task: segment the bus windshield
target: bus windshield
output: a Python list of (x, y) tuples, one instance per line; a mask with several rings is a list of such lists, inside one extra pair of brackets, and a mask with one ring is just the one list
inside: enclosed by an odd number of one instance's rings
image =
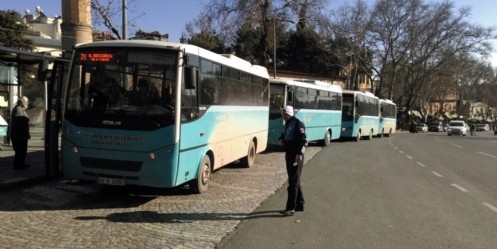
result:
[[(135, 127), (119, 127), (130, 129), (143, 129), (148, 130), (174, 124), (174, 108), (176, 81), (177, 52), (170, 52), (162, 50), (134, 50), (129, 48), (123, 49), (107, 47), (98, 49), (92, 48), (83, 49), (76, 52), (68, 88), (68, 100), (66, 108), (65, 117), (73, 123), (90, 127), (100, 127), (102, 122), (98, 117), (109, 117), (138, 120), (142, 122), (126, 122), (133, 123)], [(94, 118), (87, 119), (88, 115)]]
[(353, 111), (354, 113), (354, 95), (352, 94), (345, 94), (344, 92), (343, 96), (342, 113), (342, 121), (352, 121), (354, 116)]

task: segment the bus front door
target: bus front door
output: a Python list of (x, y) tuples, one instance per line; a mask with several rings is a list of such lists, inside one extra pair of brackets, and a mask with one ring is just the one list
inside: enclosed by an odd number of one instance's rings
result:
[(45, 159), (46, 175), (50, 178), (54, 178), (61, 175), (61, 169), (59, 161), (60, 131), (62, 113), (61, 115), (63, 99), (62, 88), (63, 80), (65, 73), (65, 66), (68, 61), (60, 60), (55, 60), (53, 66), (47, 87), (46, 104), (46, 113), (45, 122), (44, 139)]

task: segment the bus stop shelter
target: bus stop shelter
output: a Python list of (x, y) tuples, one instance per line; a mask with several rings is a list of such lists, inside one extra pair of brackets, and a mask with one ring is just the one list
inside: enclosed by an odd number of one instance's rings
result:
[[(10, 144), (7, 128), (10, 123), (10, 113), (19, 97), (26, 96), (30, 99), (30, 103), (26, 111), (30, 118), (30, 129), (32, 137), (38, 137), (44, 141), (45, 161), (48, 176), (58, 175), (60, 171), (57, 166), (58, 138), (58, 123), (57, 119), (47, 118), (53, 116), (53, 109), (60, 109), (51, 103), (59, 95), (54, 95), (54, 85), (61, 85), (63, 74), (63, 66), (67, 61), (49, 54), (33, 52), (19, 49), (0, 46), (0, 115), (5, 122), (0, 122), (0, 144), (6, 145)], [(56, 87), (57, 92), (60, 92), (60, 87)], [(57, 63), (62, 66), (56, 67)]]

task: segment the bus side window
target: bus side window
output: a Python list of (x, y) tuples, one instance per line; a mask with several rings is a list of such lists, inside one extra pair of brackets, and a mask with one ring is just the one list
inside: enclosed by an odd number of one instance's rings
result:
[(201, 99), (201, 103), (206, 105), (217, 104), (218, 100), (218, 94), (217, 89), (215, 85), (215, 80), (212, 78), (207, 76), (202, 79), (201, 84), (201, 90), (200, 95)]

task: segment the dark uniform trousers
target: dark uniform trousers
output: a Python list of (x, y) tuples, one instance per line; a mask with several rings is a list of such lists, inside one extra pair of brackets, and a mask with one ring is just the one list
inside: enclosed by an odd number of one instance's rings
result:
[[(286, 166), (288, 177), (288, 187), (287, 189), (288, 193), (288, 197), (286, 206), (286, 210), (298, 210), (299, 208), (303, 208), (303, 204), (305, 203), (301, 186), (300, 179), (302, 171), (303, 163), (303, 159), (299, 165), (294, 166), (296, 154), (290, 152), (286, 152), (285, 155)], [(304, 156), (302, 153), (302, 159)]]

